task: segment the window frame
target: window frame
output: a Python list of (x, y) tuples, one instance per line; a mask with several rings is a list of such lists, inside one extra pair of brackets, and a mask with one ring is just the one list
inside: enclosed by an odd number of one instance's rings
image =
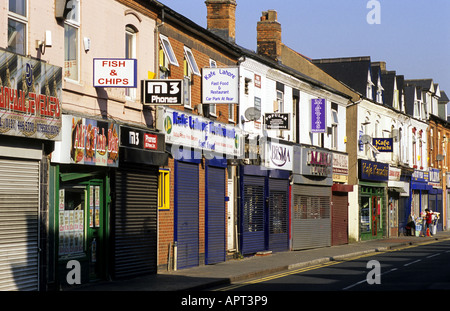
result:
[(190, 68), (190, 72), (198, 76), (201, 76), (201, 74), (198, 66), (192, 51), (189, 47), (185, 46), (184, 47), (184, 54), (188, 64)]
[[(76, 34), (76, 45), (75, 49), (76, 53), (76, 80), (70, 77), (66, 77), (64, 72), (64, 79), (76, 82), (80, 82), (80, 59), (81, 55), (80, 50), (80, 20), (81, 20), (80, 16), (81, 12), (80, 7), (80, 0), (73, 0), (72, 3), (73, 4), (72, 9), (67, 16), (66, 20), (64, 20), (64, 71), (65, 73), (66, 59), (66, 26), (74, 29)], [(72, 19), (73, 15), (77, 18)]]
[(158, 210), (170, 210), (170, 170), (168, 169), (159, 169), (158, 182)]
[[(9, 5), (9, 0), (8, 3), (7, 26), (7, 50), (14, 53), (21, 55), (28, 55), (28, 23), (29, 9), (28, 0), (24, 0), (23, 3), (25, 7), (24, 10), (24, 15), (10, 10)], [(21, 47), (23, 48), (23, 52), (18, 52), (15, 44), (14, 48), (10, 48), (10, 44), (9, 29), (10, 21), (23, 25), (23, 43)]]
[[(136, 59), (137, 57), (137, 36), (138, 30), (137, 32), (136, 28), (131, 25), (126, 25), (125, 30), (125, 58), (130, 59)], [(137, 95), (136, 88), (125, 88), (125, 95), (126, 99), (134, 101), (135, 100), (136, 100)], [(129, 49), (127, 49), (127, 47), (131, 48), (131, 55), (127, 55), (129, 54)], [(128, 42), (129, 39), (132, 42)]]
[[(173, 65), (179, 67), (179, 64), (173, 49), (171, 45), (170, 41), (168, 37), (162, 34), (160, 34), (160, 42), (166, 58), (170, 65)], [(165, 44), (166, 42), (167, 44), (167, 45)], [(171, 57), (172, 55), (173, 57), (173, 58)]]

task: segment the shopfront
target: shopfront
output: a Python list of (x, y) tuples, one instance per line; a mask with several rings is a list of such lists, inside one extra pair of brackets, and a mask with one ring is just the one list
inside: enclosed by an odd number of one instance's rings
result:
[(333, 183), (332, 176), (333, 162), (332, 153), (321, 149), (299, 146), (294, 146), (294, 159), (291, 202), (292, 208), (291, 217), (292, 249), (296, 250), (329, 246), (331, 245), (331, 207), (332, 187)]
[(400, 235), (405, 233), (404, 228), (406, 224), (407, 217), (405, 217), (405, 207), (407, 206), (409, 198), (410, 178), (406, 178), (405, 174), (402, 174), (402, 169), (396, 167), (390, 166), (389, 168), (388, 191), (388, 235), (392, 237), (396, 237)]
[[(81, 283), (81, 284), (106, 278), (108, 273), (109, 223), (111, 197), (110, 192), (110, 169), (119, 167), (119, 126), (113, 122), (103, 121), (68, 115), (63, 115), (62, 120), (62, 141), (55, 144), (55, 150), (52, 156), (51, 177), (50, 182), (52, 209), (50, 227), (55, 234), (53, 238), (55, 247), (54, 252), (56, 276), (54, 281), (62, 287)], [(72, 284), (73, 280), (67, 277), (69, 272), (67, 266), (75, 262), (79, 267), (79, 279), (76, 283)]]
[(359, 166), (359, 194), (358, 201), (359, 199), (360, 237), (361, 240), (366, 240), (382, 238), (387, 235), (387, 186), (389, 175), (389, 165), (384, 163), (370, 161), (360, 159), (358, 164)]
[(239, 216), (240, 252), (245, 255), (266, 251), (276, 252), (289, 250), (289, 179), (291, 174), (293, 162), (293, 146), (287, 142), (268, 138), (267, 140), (258, 142), (260, 147), (262, 161), (261, 165), (241, 165), (240, 170), (240, 211)]
[(348, 193), (353, 191), (353, 185), (348, 185), (348, 154), (333, 152), (333, 183), (332, 190), (331, 213), (331, 228), (332, 232), (331, 245), (340, 245), (348, 243)]
[(433, 168), (429, 168), (429, 181), (428, 183), (431, 187), (429, 193), (429, 209), (438, 216), (435, 225), (437, 226), (436, 229), (438, 231), (443, 231), (443, 200), (442, 195), (443, 197), (443, 192), (441, 180), (441, 170)]
[(168, 155), (165, 151), (164, 135), (159, 133), (140, 128), (121, 125), (120, 132), (119, 167), (111, 172), (111, 191), (112, 195), (111, 214), (111, 272), (113, 279), (157, 273), (157, 269), (158, 187), (159, 173), (159, 167), (167, 165)]
[(174, 181), (174, 208), (173, 223), (164, 224), (173, 228), (174, 238), (174, 268), (181, 269), (206, 264), (213, 264), (226, 260), (227, 240), (227, 205), (229, 201), (227, 194), (227, 160), (242, 156), (242, 136), (238, 128), (231, 125), (218, 122), (185, 112), (164, 107), (159, 107), (157, 113), (157, 128), (165, 134), (166, 150), (173, 156), (168, 165), (173, 165), (173, 169), (170, 173)]
[(61, 139), (61, 116), (60, 111), (62, 80), (62, 68), (6, 51), (0, 51), (0, 219), (0, 291), (33, 291), (45, 289), (47, 272), (44, 254), (47, 249), (47, 233), (45, 227), (41, 227), (43, 217), (48, 211), (48, 202), (45, 198), (47, 191), (48, 157), (54, 147), (54, 142)]
[(433, 187), (429, 185), (429, 171), (415, 170), (414, 171), (411, 178), (411, 203), (410, 214), (412, 218), (416, 224), (416, 234), (419, 234), (422, 224), (421, 214), (427, 209), (429, 208), (429, 194)]

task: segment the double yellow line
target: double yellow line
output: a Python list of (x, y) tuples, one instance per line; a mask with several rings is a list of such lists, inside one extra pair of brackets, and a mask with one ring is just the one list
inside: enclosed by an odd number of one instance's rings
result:
[(390, 252), (398, 251), (404, 249), (415, 247), (422, 245), (433, 244), (433, 243), (442, 242), (442, 240), (434, 240), (425, 242), (383, 251), (370, 252), (360, 255), (344, 259), (332, 261), (315, 265), (305, 267), (291, 270), (284, 272), (275, 274), (244, 282), (237, 284), (233, 284), (212, 291), (228, 291), (232, 290), (249, 285), (255, 284), (272, 280), (295, 274), (301, 273), (317, 269), (331, 266), (339, 264), (345, 262), (356, 260), (362, 258), (385, 253)]

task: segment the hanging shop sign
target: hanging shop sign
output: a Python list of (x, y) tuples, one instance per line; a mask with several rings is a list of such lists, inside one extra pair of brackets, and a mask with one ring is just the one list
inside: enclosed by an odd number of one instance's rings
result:
[(393, 138), (373, 138), (372, 141), (372, 145), (380, 152), (393, 152)]
[(119, 126), (113, 122), (93, 120), (69, 115), (63, 115), (62, 120), (62, 141), (55, 144), (55, 150), (52, 156), (52, 161), (60, 163), (66, 163), (102, 166), (118, 167), (119, 151)]
[(164, 79), (162, 80), (145, 80), (141, 81), (141, 100), (144, 105), (181, 105), (183, 98), (183, 80), (173, 80)]
[(388, 181), (389, 177), (389, 164), (359, 159), (359, 179), (363, 180), (382, 181)]
[(312, 99), (311, 102), (311, 132), (314, 133), (326, 133), (327, 130), (326, 125), (326, 100), (324, 99)]
[(168, 108), (159, 107), (157, 111), (157, 129), (165, 134), (165, 140), (166, 144), (177, 145), (195, 149), (214, 152), (220, 154), (235, 156), (241, 156), (243, 151), (242, 142), (243, 136), (238, 128), (233, 126), (218, 122), (199, 116)]
[(114, 87), (137, 88), (137, 59), (127, 59), (105, 58), (95, 58), (93, 61), (93, 83), (94, 87)]
[(290, 114), (288, 113), (266, 113), (264, 118), (265, 124), (265, 128), (268, 130), (289, 130), (290, 128)]
[(239, 104), (239, 67), (231, 67), (229, 68), (202, 68), (202, 104)]
[(61, 139), (61, 103), (62, 81), (62, 68), (45, 63), (40, 61), (4, 51), (0, 51), (0, 134), (56, 141)]
[(285, 170), (292, 171), (294, 158), (293, 151), (293, 146), (291, 145), (284, 144), (280, 142), (269, 141), (268, 140), (266, 144), (264, 159), (265, 168), (266, 167), (274, 169), (280, 169)]

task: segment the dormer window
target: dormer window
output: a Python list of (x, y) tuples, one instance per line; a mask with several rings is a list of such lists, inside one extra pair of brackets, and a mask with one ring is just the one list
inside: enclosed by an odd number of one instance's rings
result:
[(368, 72), (367, 84), (366, 97), (371, 100), (373, 99), (373, 88), (374, 84), (372, 83), (371, 78), (370, 69)]

